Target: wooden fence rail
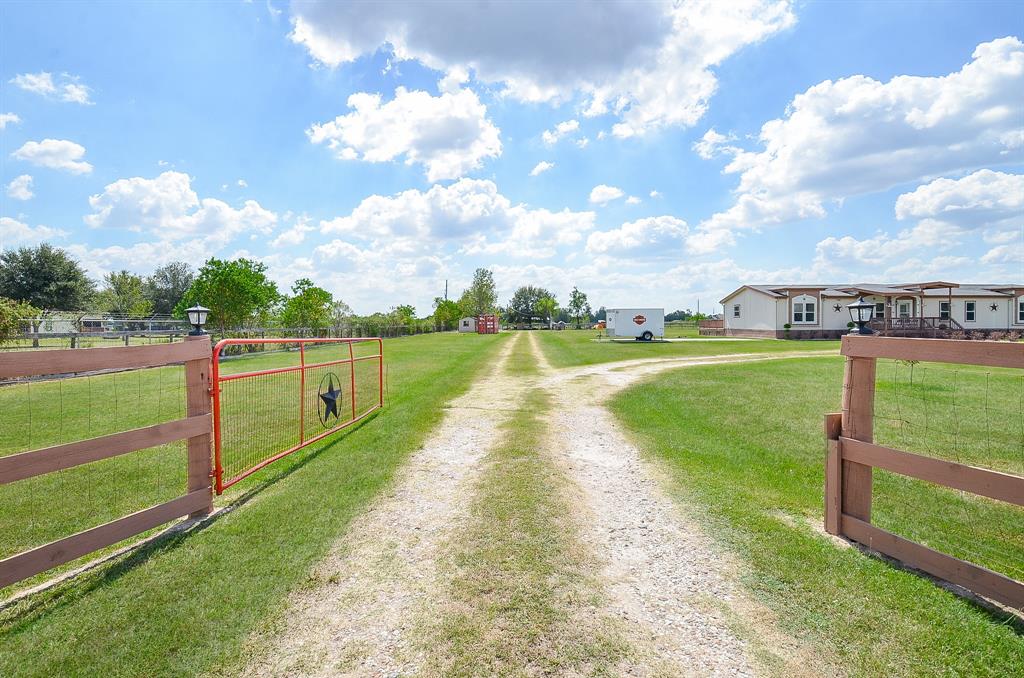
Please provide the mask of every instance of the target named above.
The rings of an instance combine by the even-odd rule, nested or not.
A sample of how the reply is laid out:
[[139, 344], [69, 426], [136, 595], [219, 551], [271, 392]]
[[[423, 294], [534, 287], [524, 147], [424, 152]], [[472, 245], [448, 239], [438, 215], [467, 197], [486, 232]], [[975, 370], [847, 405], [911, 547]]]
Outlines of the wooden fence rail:
[[0, 561], [0, 588], [60, 565], [180, 517], [206, 515], [212, 510], [212, 492], [210, 374], [211, 343], [209, 337], [202, 336], [171, 344], [79, 350], [72, 349], [0, 354], [0, 379], [84, 372], [112, 369], [131, 369], [184, 363], [186, 395], [186, 417], [174, 421], [71, 443], [0, 457], [0, 485], [17, 481], [181, 440], [187, 440], [187, 493], [177, 498], [4, 559]]
[[1022, 344], [934, 339], [892, 338], [850, 335], [843, 338], [841, 353], [846, 356], [842, 405], [842, 412], [825, 415], [825, 433], [828, 447], [825, 474], [825, 530], [831, 534], [844, 536], [921, 570], [1003, 603], [1024, 610], [1024, 583], [900, 537], [871, 524], [872, 469], [877, 468], [1024, 507], [1024, 477], [927, 457], [874, 444], [873, 434], [876, 358], [976, 365], [1009, 368], [1024, 368], [1024, 348]]

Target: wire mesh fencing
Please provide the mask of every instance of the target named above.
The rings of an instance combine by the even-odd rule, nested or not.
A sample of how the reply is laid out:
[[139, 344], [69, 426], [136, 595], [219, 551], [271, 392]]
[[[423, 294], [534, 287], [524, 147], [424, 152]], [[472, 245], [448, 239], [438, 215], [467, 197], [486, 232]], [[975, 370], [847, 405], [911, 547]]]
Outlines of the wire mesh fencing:
[[[0, 381], [0, 513], [4, 517], [0, 537], [0, 581], [9, 582], [22, 578], [15, 573], [39, 573], [55, 563], [65, 570], [83, 562], [75, 553], [109, 552], [174, 518], [196, 509], [202, 500], [198, 492], [179, 502], [192, 491], [187, 437], [209, 432], [210, 418], [189, 420], [189, 384], [181, 359], [207, 363], [209, 347], [200, 344], [172, 346], [152, 354], [140, 363], [133, 348], [115, 354], [71, 351], [76, 357], [74, 369], [65, 368], [59, 351], [6, 359], [0, 369], [10, 377]], [[163, 520], [148, 517], [131, 523], [142, 526], [134, 531], [123, 522], [116, 528], [111, 526], [127, 516], [159, 507]], [[102, 355], [104, 360], [124, 363], [111, 371], [89, 371], [89, 361]], [[172, 516], [174, 505], [188, 507]], [[157, 365], [167, 365], [134, 369], [140, 364]], [[81, 376], [61, 375], [68, 370]]]
[[1024, 609], [1024, 347], [1013, 343], [845, 336], [840, 351], [846, 358], [842, 413], [825, 416], [826, 439], [825, 527], [828, 532], [845, 536], [920, 569], [1004, 603]]
[[[898, 360], [877, 360], [874, 415], [874, 437], [877, 444], [954, 462], [1024, 477], [1024, 374], [1017, 370]], [[1024, 507], [876, 469], [872, 523], [925, 545], [1024, 582]]]
[[[383, 405], [383, 341], [379, 338], [346, 339], [338, 338], [309, 339], [232, 339], [219, 341], [214, 350], [214, 431], [216, 487], [218, 494], [265, 466], [364, 418]], [[261, 345], [272, 350], [235, 357], [225, 356], [227, 349], [251, 344]]]

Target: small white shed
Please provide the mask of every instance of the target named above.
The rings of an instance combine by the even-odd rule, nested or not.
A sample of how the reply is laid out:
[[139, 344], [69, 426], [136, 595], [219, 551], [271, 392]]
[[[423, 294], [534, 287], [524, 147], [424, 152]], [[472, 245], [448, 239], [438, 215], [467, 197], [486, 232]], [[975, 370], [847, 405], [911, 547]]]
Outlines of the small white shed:
[[477, 333], [477, 319], [474, 317], [464, 317], [459, 322], [458, 331], [461, 333]]

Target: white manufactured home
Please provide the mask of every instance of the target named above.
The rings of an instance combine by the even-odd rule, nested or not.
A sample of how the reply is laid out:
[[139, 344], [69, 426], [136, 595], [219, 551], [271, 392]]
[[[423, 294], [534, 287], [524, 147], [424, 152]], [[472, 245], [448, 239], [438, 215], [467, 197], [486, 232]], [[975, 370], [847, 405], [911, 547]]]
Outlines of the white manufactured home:
[[851, 317], [846, 306], [861, 297], [875, 305], [875, 314], [869, 326], [880, 334], [902, 336], [940, 337], [962, 332], [1024, 331], [1024, 284], [998, 285], [965, 284], [937, 281], [922, 283], [893, 284], [815, 285], [744, 285], [722, 299], [725, 335], [805, 339], [836, 338], [847, 332]]

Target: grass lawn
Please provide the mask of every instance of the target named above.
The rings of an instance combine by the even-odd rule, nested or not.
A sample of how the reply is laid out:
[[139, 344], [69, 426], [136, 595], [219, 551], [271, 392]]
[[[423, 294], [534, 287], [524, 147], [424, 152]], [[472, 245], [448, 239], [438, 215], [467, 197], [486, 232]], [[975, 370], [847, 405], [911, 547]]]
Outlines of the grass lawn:
[[[758, 364], [697, 367], [665, 373], [619, 394], [611, 405], [646, 453], [662, 462], [672, 481], [670, 490], [691, 507], [710, 533], [740, 555], [747, 566], [744, 583], [776, 612], [791, 633], [812, 640], [826, 656], [855, 675], [1024, 675], [1024, 626], [951, 594], [926, 579], [834, 543], [816, 528], [822, 523], [824, 466], [823, 413], [839, 410], [843, 369], [841, 359], [824, 357]], [[918, 365], [912, 383], [908, 364], [880, 363], [875, 429], [877, 442], [918, 452], [943, 451], [947, 457], [1019, 473], [1024, 469], [1024, 429], [1020, 410], [1024, 388], [1020, 372]], [[880, 526], [1014, 576], [1024, 576], [1024, 510], [876, 471], [874, 521]]]
[[[699, 337], [700, 341], [667, 342], [613, 341], [606, 338], [598, 340], [598, 332], [594, 330], [569, 330], [559, 331], [535, 330], [536, 334], [549, 361], [556, 368], [644, 358], [700, 356], [726, 354], [824, 350], [839, 350], [840, 341], [790, 341], [769, 339], [757, 340], [740, 340], [724, 337]], [[696, 338], [695, 331], [689, 328], [673, 331], [666, 327], [667, 337], [680, 336]]]
[[[489, 362], [506, 336], [461, 335], [450, 333], [385, 341], [389, 388], [386, 409], [354, 429], [286, 458], [233, 488], [235, 498], [248, 491], [244, 505], [190, 534], [171, 537], [0, 612], [0, 676], [188, 675], [239, 666], [241, 646], [251, 631], [280, 612], [287, 592], [302, 584], [311, 567], [344, 532], [346, 525], [386, 484], [398, 466], [424, 439], [443, 414], [441, 404], [465, 390], [477, 370]], [[56, 442], [82, 438], [180, 416], [180, 392], [176, 392], [179, 369], [166, 369], [33, 384], [30, 432], [25, 430], [25, 385], [0, 387], [2, 422], [0, 455]], [[173, 450], [149, 455], [140, 452], [121, 458], [127, 466], [109, 466], [100, 474], [82, 478], [62, 477], [31, 505], [22, 493], [0, 495], [5, 528], [0, 543], [8, 555], [42, 537], [50, 538], [109, 519], [95, 510], [109, 502], [138, 503], [137, 488], [148, 502], [162, 491], [180, 493], [184, 485], [183, 452]], [[282, 364], [295, 356], [274, 353], [227, 363], [235, 371]], [[7, 536], [9, 526], [37, 522], [21, 512], [32, 506], [50, 518], [42, 529], [15, 529], [16, 537]], [[157, 479], [149, 490], [141, 477]], [[110, 398], [116, 393], [119, 398], [116, 410]], [[4, 486], [13, 489], [30, 480]]]
[[670, 321], [665, 323], [665, 338], [695, 338], [700, 337], [699, 328], [695, 323], [684, 321]]

